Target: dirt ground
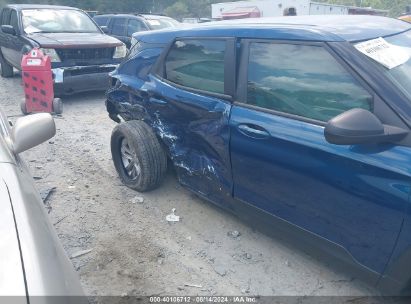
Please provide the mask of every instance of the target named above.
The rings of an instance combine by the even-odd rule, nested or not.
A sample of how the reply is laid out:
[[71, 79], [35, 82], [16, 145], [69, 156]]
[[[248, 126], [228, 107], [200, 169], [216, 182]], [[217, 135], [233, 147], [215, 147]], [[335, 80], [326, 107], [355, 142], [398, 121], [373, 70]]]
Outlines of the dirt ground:
[[[341, 273], [291, 246], [256, 231], [230, 214], [197, 197], [181, 187], [177, 182], [174, 173], [170, 169], [165, 181], [159, 189], [148, 193], [141, 194], [124, 187], [119, 180], [112, 162], [109, 143], [111, 132], [115, 124], [108, 117], [105, 110], [103, 93], [77, 95], [64, 99], [64, 114], [55, 119], [58, 128], [57, 135], [51, 140], [24, 154], [40, 192], [55, 187], [49, 197], [50, 217], [69, 256], [80, 277], [87, 295], [262, 295], [293, 296], [322, 295], [364, 296], [379, 294], [376, 290], [347, 274]], [[11, 79], [0, 79], [0, 105], [13, 120], [20, 116], [19, 103], [23, 96], [19, 75]], [[166, 221], [165, 216], [171, 213], [172, 208], [176, 209], [175, 213], [181, 217], [181, 221], [171, 224]], [[92, 250], [86, 254], [76, 257], [82, 250]]]

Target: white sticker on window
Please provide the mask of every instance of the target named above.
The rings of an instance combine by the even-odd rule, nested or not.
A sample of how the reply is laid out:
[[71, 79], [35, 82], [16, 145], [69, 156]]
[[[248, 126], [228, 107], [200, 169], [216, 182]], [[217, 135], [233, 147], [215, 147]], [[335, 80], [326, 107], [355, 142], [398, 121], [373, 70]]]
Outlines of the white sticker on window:
[[392, 69], [407, 62], [410, 58], [409, 52], [404, 48], [388, 43], [385, 39], [381, 38], [375, 39], [359, 43], [355, 45], [356, 49], [389, 69]]
[[149, 24], [155, 26], [156, 25], [160, 25], [160, 22], [157, 20], [147, 20]]

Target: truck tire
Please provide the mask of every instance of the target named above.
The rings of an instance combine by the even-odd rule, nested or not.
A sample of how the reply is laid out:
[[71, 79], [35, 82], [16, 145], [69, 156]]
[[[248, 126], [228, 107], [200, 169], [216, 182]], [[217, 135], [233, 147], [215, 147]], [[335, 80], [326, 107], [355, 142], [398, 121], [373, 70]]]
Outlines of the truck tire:
[[114, 165], [123, 183], [130, 188], [142, 192], [148, 191], [157, 188], [162, 181], [165, 175], [167, 166], [167, 157], [164, 150], [152, 129], [145, 123], [141, 121], [132, 120], [118, 124], [114, 129], [111, 136], [111, 149]]
[[14, 76], [13, 67], [5, 61], [1, 53], [0, 56], [1, 72], [1, 76], [4, 78], [9, 78]]

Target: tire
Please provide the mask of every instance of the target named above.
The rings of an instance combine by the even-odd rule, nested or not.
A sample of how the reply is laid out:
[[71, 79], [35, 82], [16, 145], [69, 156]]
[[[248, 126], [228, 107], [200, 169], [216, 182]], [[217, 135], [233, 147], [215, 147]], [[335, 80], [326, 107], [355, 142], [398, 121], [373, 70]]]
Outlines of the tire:
[[26, 103], [27, 102], [23, 101], [20, 103], [20, 108], [22, 113], [25, 115], [29, 114], [27, 110]]
[[14, 74], [13, 67], [5, 61], [1, 53], [0, 55], [1, 72], [1, 76], [4, 78], [9, 78], [14, 76]]
[[59, 98], [54, 98], [52, 103], [53, 111], [56, 114], [62, 114], [63, 112], [63, 103], [61, 99]]
[[111, 149], [114, 165], [123, 183], [130, 188], [142, 192], [152, 190], [158, 187], [162, 181], [165, 175], [167, 167], [167, 157], [164, 150], [152, 129], [145, 123], [141, 121], [134, 120], [118, 124], [114, 129], [111, 136]]

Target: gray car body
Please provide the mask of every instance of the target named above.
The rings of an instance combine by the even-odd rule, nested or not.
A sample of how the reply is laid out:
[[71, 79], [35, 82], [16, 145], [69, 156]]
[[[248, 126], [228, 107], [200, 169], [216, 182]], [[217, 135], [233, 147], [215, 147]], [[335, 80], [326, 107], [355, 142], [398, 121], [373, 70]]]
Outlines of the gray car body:
[[50, 222], [39, 194], [35, 188], [33, 180], [24, 161], [17, 155], [13, 154], [10, 144], [10, 128], [7, 120], [0, 108], [0, 270], [0, 296], [20, 296], [21, 303], [29, 302], [56, 303], [56, 298], [50, 296], [65, 296], [58, 299], [58, 303], [77, 303], [85, 300], [83, 291], [78, 277], [58, 238], [54, 228]]

